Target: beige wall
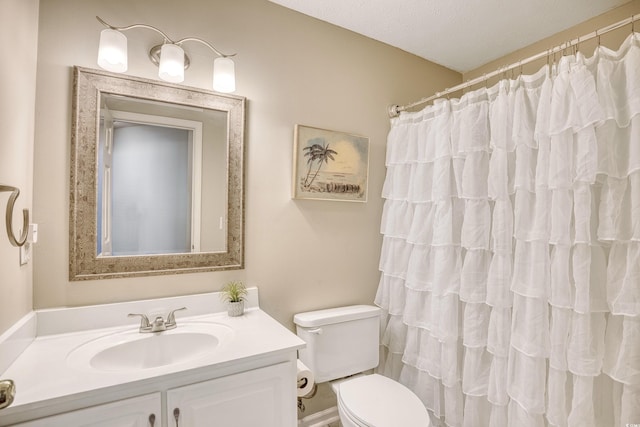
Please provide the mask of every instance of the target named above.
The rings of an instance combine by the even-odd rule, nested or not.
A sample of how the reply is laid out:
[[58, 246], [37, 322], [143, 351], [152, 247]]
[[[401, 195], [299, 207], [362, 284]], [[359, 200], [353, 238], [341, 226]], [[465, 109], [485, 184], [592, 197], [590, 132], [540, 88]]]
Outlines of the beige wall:
[[[378, 230], [382, 207], [380, 195], [385, 172], [384, 163], [386, 135], [389, 127], [385, 108], [390, 104], [405, 104], [461, 82], [461, 75], [403, 52], [261, 0], [168, 1], [121, 0], [103, 1], [45, 0], [39, 7], [39, 28], [37, 0], [0, 0], [0, 34], [7, 43], [0, 45], [0, 57], [10, 52], [15, 67], [0, 70], [0, 182], [20, 186], [23, 191], [18, 208], [29, 207], [33, 189], [33, 216], [40, 225], [40, 240], [35, 249], [32, 287], [31, 266], [18, 266], [18, 250], [9, 245], [0, 226], [0, 334], [33, 307], [37, 308], [83, 305], [213, 291], [217, 290], [229, 279], [239, 279], [260, 288], [262, 308], [289, 327], [294, 312], [351, 303], [372, 303], [378, 281], [378, 263], [381, 240]], [[224, 51], [236, 51], [237, 93], [248, 98], [246, 166], [246, 270], [238, 271], [79, 282], [68, 282], [68, 225], [69, 155], [72, 65], [94, 68], [100, 27], [95, 14], [118, 26], [142, 21], [157, 26], [176, 38], [192, 35], [205, 38]], [[367, 135], [371, 142], [369, 203], [363, 204], [290, 200], [292, 138], [295, 123]], [[628, 5], [463, 75], [468, 79], [640, 11], [640, 0], [634, 0]], [[152, 32], [134, 30], [129, 32], [130, 74], [155, 79], [156, 70], [146, 59], [146, 50], [158, 41]], [[191, 44], [192, 67], [187, 71], [185, 85], [209, 88], [211, 54]], [[33, 150], [36, 45], [38, 37], [35, 157]], [[603, 36], [602, 43], [616, 47], [625, 34]], [[527, 73], [541, 67], [542, 63], [524, 69]], [[4, 209], [6, 196], [0, 196], [0, 209]], [[583, 51], [591, 51], [594, 45], [584, 44]]]
[[[14, 211], [14, 233], [18, 234], [22, 226], [22, 208], [32, 208], [34, 126], [37, 44], [38, 0], [0, 0], [0, 64], [0, 145], [0, 184], [18, 187], [21, 192]], [[5, 214], [6, 204], [10, 193], [0, 193], [0, 334], [32, 309], [32, 264], [19, 266], [19, 249], [14, 247], [9, 243], [5, 230]]]
[[[540, 53], [614, 23], [640, 13], [640, 0], [633, 0], [628, 3], [550, 37], [546, 38], [524, 48], [463, 74], [464, 81], [470, 80], [510, 64], [516, 63], [523, 59]], [[613, 31], [604, 35], [600, 38], [602, 45], [616, 50], [631, 31], [631, 24], [623, 28]], [[531, 74], [538, 70], [547, 63], [546, 57], [523, 66], [523, 73]], [[592, 56], [597, 43], [596, 39], [580, 43], [579, 50], [588, 57]], [[635, 32], [640, 31], [640, 22], [635, 24]], [[499, 76], [488, 82], [489, 86], [498, 80]], [[560, 59], [560, 54], [556, 54], [556, 59]], [[508, 76], [512, 75], [509, 71]]]
[[[461, 81], [461, 75], [401, 51], [262, 0], [112, 1], [46, 0], [40, 6], [34, 206], [40, 237], [35, 253], [34, 276], [34, 304], [36, 308], [94, 304], [219, 290], [227, 280], [238, 279], [259, 287], [262, 307], [288, 327], [295, 312], [346, 304], [372, 303], [379, 279], [378, 264], [381, 241], [379, 226], [382, 209], [381, 190], [385, 173], [384, 158], [389, 121], [386, 112], [387, 105], [407, 103]], [[117, 26], [141, 22], [154, 25], [176, 38], [191, 36], [203, 37], [224, 52], [236, 52], [237, 94], [248, 98], [246, 136], [246, 266], [245, 270], [127, 279], [73, 282], [68, 281], [68, 231], [70, 118], [73, 64], [95, 68], [100, 27], [95, 14]], [[290, 196], [293, 130], [296, 123], [370, 136], [370, 174], [369, 203], [293, 201]], [[133, 75], [157, 79], [157, 70], [146, 58], [148, 48], [161, 41], [155, 33], [139, 29], [126, 32], [129, 42], [129, 73]], [[195, 44], [186, 45], [193, 63], [186, 73], [186, 85], [210, 88], [212, 54]]]

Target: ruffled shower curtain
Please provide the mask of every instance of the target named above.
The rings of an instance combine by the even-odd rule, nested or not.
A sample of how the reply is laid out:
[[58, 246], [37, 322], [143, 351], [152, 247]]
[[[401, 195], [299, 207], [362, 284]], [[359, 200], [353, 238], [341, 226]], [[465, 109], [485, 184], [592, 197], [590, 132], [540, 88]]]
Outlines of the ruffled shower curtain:
[[463, 95], [460, 99], [439, 101], [417, 113], [403, 113], [392, 121], [387, 150], [387, 174], [383, 190], [381, 278], [375, 302], [384, 311], [382, 373], [410, 387], [441, 422], [449, 426], [482, 427], [574, 426], [587, 427], [640, 425], [640, 34], [629, 37], [617, 52], [599, 46], [591, 59], [579, 54], [562, 57], [557, 65]]

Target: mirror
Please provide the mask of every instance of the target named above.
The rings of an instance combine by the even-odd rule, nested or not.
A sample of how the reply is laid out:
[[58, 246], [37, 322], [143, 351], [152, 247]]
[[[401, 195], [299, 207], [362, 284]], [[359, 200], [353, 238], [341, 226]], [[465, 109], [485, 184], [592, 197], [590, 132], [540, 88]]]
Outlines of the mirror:
[[243, 268], [243, 151], [245, 98], [101, 71], [75, 67], [74, 74], [70, 204], [70, 280], [77, 280]]
[[227, 113], [223, 111], [189, 107], [104, 93], [101, 99], [98, 151], [97, 217], [97, 256], [141, 255], [178, 253], [221, 252], [226, 251], [226, 185], [226, 181], [227, 159]]

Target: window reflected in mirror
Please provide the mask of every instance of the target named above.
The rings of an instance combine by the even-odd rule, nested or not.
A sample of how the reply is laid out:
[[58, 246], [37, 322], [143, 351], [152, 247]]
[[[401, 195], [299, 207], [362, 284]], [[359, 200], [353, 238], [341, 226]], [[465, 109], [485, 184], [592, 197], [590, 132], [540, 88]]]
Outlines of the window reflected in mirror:
[[101, 100], [98, 156], [97, 235], [97, 252], [99, 256], [112, 256], [225, 251], [226, 243], [226, 162], [227, 143], [226, 112], [202, 109], [139, 100], [120, 96], [106, 95]]

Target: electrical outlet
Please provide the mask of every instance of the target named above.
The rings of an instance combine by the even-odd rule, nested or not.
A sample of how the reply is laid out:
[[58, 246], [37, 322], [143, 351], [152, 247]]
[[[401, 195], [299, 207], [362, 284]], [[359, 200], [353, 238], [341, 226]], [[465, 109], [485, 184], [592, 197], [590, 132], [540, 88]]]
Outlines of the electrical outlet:
[[20, 266], [25, 265], [30, 262], [31, 258], [31, 243], [27, 242], [22, 246], [20, 248]]

